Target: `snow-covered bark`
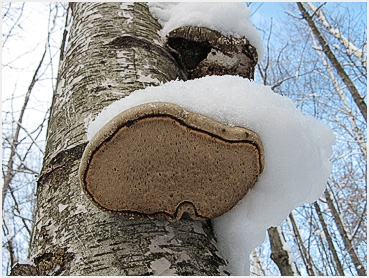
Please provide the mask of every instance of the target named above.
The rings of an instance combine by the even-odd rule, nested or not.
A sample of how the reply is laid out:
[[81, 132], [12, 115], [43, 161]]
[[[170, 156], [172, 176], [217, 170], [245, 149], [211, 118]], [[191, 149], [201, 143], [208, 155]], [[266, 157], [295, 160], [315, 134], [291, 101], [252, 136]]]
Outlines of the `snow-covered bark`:
[[294, 264], [294, 260], [293, 256], [289, 247], [284, 239], [279, 227], [272, 227], [268, 229], [268, 233], [271, 246], [271, 258], [277, 265], [279, 269], [282, 276], [294, 276], [298, 275], [296, 268]]
[[125, 220], [111, 216], [97, 209], [82, 193], [78, 178], [78, 170], [81, 156], [87, 143], [86, 131], [89, 122], [106, 106], [116, 100], [129, 95], [132, 91], [178, 78], [185, 78], [171, 54], [164, 49], [158, 34], [160, 26], [149, 12], [146, 4], [140, 3], [72, 3], [73, 19], [68, 44], [60, 70], [58, 87], [54, 94], [48, 129], [47, 144], [42, 172], [39, 179], [37, 193], [38, 204], [31, 246], [32, 259], [39, 275], [172, 275], [214, 275], [225, 274], [225, 261], [220, 257], [209, 222], [203, 222], [184, 219], [173, 224], [165, 221], [139, 220]]

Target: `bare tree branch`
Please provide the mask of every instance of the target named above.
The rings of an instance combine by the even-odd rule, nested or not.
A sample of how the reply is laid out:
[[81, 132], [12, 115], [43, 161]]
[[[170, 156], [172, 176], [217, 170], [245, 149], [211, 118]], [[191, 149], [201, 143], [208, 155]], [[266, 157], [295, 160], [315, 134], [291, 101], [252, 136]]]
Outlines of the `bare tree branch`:
[[[5, 175], [3, 188], [2, 195], [2, 208], [4, 208], [4, 201], [11, 181], [14, 175], [13, 170], [13, 166], [14, 158], [18, 144], [19, 134], [21, 128], [22, 127], [18, 124], [14, 135], [10, 153], [7, 165], [6, 175]], [[39, 63], [35, 71], [27, 91], [22, 108], [20, 114], [18, 121], [18, 123], [21, 123], [22, 123], [24, 114], [32, 92], [34, 86], [38, 79], [38, 74], [40, 69], [42, 65], [46, 54], [47, 48], [46, 46], [45, 49], [43, 53]]]
[[332, 211], [333, 217], [334, 220], [339, 230], [345, 246], [347, 251], [349, 254], [359, 276], [366, 276], [366, 271], [359, 259], [352, 244], [350, 239], [349, 238], [337, 211], [334, 205], [331, 197], [329, 192], [326, 189], [325, 193], [325, 197], [329, 206], [330, 210]]
[[341, 65], [331, 50], [328, 43], [325, 40], [316, 26], [313, 20], [304, 7], [303, 3], [297, 2], [298, 7], [302, 13], [303, 18], [307, 21], [312, 31], [317, 38], [324, 52], [327, 56], [333, 65], [351, 93], [354, 100], [361, 113], [365, 119], [365, 122], [367, 119], [367, 106], [363, 97], [359, 93], [354, 84]]
[[[9, 30], [5, 35], [3, 34], [3, 39], [2, 46], [4, 49], [4, 47], [8, 40], [12, 35], [15, 28], [18, 27], [19, 27], [19, 22], [23, 14], [25, 3], [26, 2], [24, 2], [19, 10], [20, 10], [20, 12], [18, 16], [13, 23], [10, 29]], [[8, 16], [11, 7], [11, 3], [10, 2], [8, 8], [6, 12], [3, 16], [2, 19], [4, 23], [4, 19]], [[4, 37], [5, 36], [5, 39]]]
[[308, 6], [310, 7], [314, 14], [310, 17], [313, 17], [315, 13], [316, 15], [319, 20], [327, 29], [333, 36], [337, 38], [346, 49], [348, 51], [353, 54], [356, 58], [360, 60], [365, 69], [367, 68], [367, 60], [366, 62], [364, 51], [363, 51], [357, 47], [351, 42], [341, 33], [339, 29], [336, 29], [331, 26], [320, 9], [322, 5], [317, 8], [316, 8], [312, 2], [307, 2]]
[[339, 259], [335, 248], [331, 237], [328, 230], [327, 226], [325, 222], [321, 211], [319, 206], [317, 202], [314, 202], [314, 206], [319, 218], [320, 223], [322, 226], [325, 236], [326, 239], [329, 245], [329, 249], [331, 252], [333, 256], [334, 260], [334, 264], [336, 265], [336, 269], [338, 273], [341, 276], [345, 276], [342, 265]]

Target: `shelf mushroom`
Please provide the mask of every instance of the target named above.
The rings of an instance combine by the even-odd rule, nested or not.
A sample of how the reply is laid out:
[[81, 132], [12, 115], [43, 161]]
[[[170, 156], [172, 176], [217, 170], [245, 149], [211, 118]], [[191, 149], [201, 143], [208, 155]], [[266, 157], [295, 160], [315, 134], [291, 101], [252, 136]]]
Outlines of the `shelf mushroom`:
[[135, 219], [145, 217], [177, 221], [185, 214], [194, 219], [209, 219], [222, 215], [236, 205], [254, 185], [264, 166], [264, 154], [262, 141], [256, 133], [243, 127], [235, 127], [226, 125], [196, 113], [190, 112], [175, 104], [167, 102], [152, 102], [133, 107], [118, 114], [95, 134], [86, 147], [81, 162], [79, 175], [82, 188], [90, 200], [99, 208], [114, 215]]

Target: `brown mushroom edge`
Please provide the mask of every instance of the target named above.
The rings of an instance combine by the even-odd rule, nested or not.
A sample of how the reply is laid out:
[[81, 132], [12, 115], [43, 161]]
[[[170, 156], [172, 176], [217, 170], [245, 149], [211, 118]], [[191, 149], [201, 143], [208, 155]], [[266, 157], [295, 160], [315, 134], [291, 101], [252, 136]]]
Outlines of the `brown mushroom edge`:
[[80, 182], [84, 192], [97, 207], [111, 214], [131, 219], [149, 218], [176, 221], [186, 214], [193, 219], [209, 219], [222, 215], [236, 205], [254, 185], [264, 166], [264, 155], [262, 142], [256, 133], [245, 128], [228, 126], [198, 114], [186, 111], [179, 106], [171, 103], [155, 102], [137, 106], [122, 112], [115, 117], [96, 134], [87, 145], [82, 158], [79, 171]]

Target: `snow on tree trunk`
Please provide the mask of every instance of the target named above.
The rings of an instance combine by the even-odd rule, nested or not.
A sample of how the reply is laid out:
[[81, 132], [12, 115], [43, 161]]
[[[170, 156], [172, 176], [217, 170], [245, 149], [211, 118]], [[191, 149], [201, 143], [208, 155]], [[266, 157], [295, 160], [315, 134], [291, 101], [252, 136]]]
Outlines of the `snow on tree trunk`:
[[175, 223], [164, 221], [140, 220], [125, 220], [111, 216], [97, 209], [84, 195], [79, 184], [78, 171], [81, 156], [87, 143], [86, 130], [89, 122], [107, 105], [130, 94], [132, 91], [178, 78], [186, 79], [172, 55], [163, 47], [158, 32], [160, 25], [150, 14], [146, 5], [142, 3], [72, 3], [73, 20], [67, 49], [59, 73], [60, 81], [54, 94], [48, 129], [47, 142], [43, 167], [38, 183], [37, 194], [37, 210], [31, 244], [32, 259], [39, 275], [179, 275], [225, 275], [225, 262], [218, 253], [215, 239], [208, 221], [195, 221], [184, 219]]

